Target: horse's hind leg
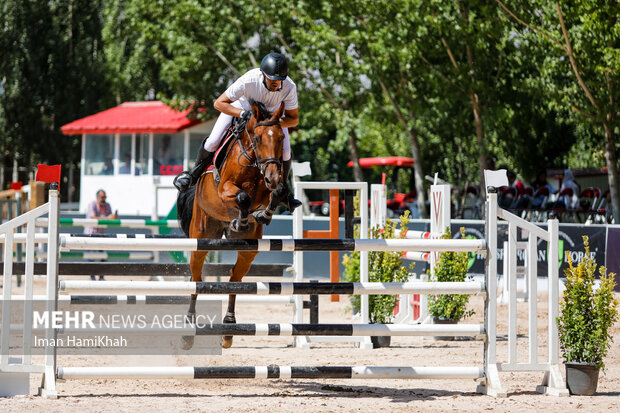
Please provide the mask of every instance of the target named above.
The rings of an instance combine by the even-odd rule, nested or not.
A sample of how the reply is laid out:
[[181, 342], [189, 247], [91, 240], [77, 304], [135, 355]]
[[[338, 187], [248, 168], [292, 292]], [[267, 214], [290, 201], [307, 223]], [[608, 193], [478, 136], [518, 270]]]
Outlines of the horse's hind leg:
[[[192, 252], [190, 260], [190, 265], [192, 276], [191, 281], [196, 282], [202, 281], [202, 267], [208, 251], [198, 251], [196, 252]], [[196, 308], [197, 294], [191, 294], [190, 303], [186, 319], [188, 323], [194, 324], [196, 316]], [[190, 336], [182, 336], [182, 347], [184, 350], [188, 350], [192, 348], [194, 343], [194, 335]]]
[[[254, 259], [259, 252], [253, 251], [239, 251], [235, 265], [231, 270], [229, 282], [240, 282], [244, 276], [248, 273]], [[235, 310], [236, 295], [232, 294], [229, 297], [228, 305], [226, 314], [223, 320], [224, 323], [236, 323]], [[252, 233], [240, 234], [235, 236], [231, 236], [231, 238], [243, 236], [247, 238], [258, 238], [262, 237], [262, 225], [254, 225], [256, 229]], [[228, 348], [232, 346], [233, 338], [232, 336], [223, 336], [222, 348]]]

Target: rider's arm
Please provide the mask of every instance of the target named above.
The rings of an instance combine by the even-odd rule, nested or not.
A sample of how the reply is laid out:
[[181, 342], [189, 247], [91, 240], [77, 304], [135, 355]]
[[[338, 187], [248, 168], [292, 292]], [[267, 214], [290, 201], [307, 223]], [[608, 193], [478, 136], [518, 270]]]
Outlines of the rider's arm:
[[216, 100], [214, 103], [214, 108], [220, 112], [235, 117], [240, 117], [243, 110], [237, 108], [232, 105], [233, 101], [225, 94], [227, 93], [222, 93]]
[[297, 108], [289, 110], [285, 110], [285, 115], [281, 120], [281, 126], [284, 127], [294, 127], [298, 125], [299, 117], [298, 112], [298, 108]]

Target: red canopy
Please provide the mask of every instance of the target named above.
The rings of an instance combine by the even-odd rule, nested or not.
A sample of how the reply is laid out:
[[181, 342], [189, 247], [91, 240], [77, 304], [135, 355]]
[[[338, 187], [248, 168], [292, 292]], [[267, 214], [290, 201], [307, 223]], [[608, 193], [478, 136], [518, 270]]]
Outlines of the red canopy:
[[188, 110], [180, 112], [172, 109], [160, 101], [150, 101], [148, 102], [127, 102], [118, 106], [72, 122], [61, 127], [62, 132], [67, 135], [84, 134], [142, 133], [175, 133], [200, 123], [200, 119], [187, 119]]
[[[390, 166], [411, 167], [415, 164], [412, 158], [403, 157], [397, 156], [392, 156], [390, 157], [380, 157], [362, 158], [359, 160], [361, 168], [369, 168], [375, 166]], [[353, 166], [353, 162], [351, 161], [347, 164], [348, 168]]]

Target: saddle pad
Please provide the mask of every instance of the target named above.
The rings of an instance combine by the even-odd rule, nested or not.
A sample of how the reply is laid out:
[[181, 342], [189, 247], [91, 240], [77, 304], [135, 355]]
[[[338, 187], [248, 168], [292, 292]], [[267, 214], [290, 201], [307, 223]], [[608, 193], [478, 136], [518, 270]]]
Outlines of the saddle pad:
[[234, 126], [231, 124], [227, 130], [221, 144], [220, 145], [215, 154], [213, 163], [215, 168], [219, 169], [226, 158], [227, 153], [227, 149], [230, 145], [234, 138]]

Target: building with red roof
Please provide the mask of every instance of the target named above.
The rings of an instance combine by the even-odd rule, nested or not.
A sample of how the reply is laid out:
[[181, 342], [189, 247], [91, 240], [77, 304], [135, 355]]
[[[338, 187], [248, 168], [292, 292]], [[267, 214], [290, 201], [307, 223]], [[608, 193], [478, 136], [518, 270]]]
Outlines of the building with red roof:
[[113, 108], [74, 121], [61, 127], [62, 132], [67, 135], [82, 135], [80, 211], [85, 212], [88, 204], [94, 200], [97, 189], [104, 189], [113, 208], [121, 214], [165, 216], [172, 207], [176, 198], [176, 191], [172, 185], [173, 178], [181, 171], [194, 165], [194, 157], [202, 141], [211, 131], [214, 121], [203, 122], [197, 119], [188, 118], [189, 111], [176, 111], [160, 101], [127, 102]]

